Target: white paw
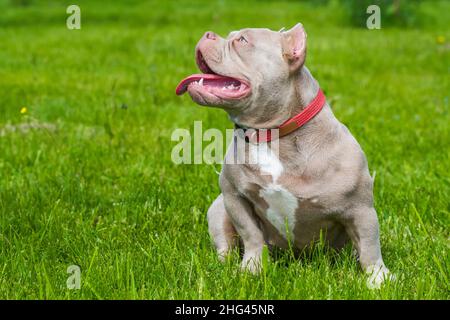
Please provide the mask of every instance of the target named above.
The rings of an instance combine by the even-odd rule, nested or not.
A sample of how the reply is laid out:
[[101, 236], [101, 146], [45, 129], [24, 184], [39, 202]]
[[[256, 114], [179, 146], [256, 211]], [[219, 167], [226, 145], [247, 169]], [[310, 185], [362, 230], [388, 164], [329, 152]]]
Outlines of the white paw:
[[230, 253], [230, 250], [228, 249], [219, 249], [218, 251], [217, 249], [218, 257], [219, 261], [222, 263], [223, 263], [227, 260], [226, 259]]
[[387, 280], [390, 281], [394, 281], [396, 277], [392, 274], [390, 272], [384, 265], [372, 265], [374, 266], [369, 266], [366, 271], [366, 273], [370, 275], [367, 281], [367, 285], [369, 289], [376, 289], [380, 288], [383, 283]]
[[262, 266], [261, 259], [261, 255], [249, 255], [245, 254], [243, 260], [241, 264], [241, 270], [243, 271], [247, 271], [253, 274], [257, 274], [261, 272]]

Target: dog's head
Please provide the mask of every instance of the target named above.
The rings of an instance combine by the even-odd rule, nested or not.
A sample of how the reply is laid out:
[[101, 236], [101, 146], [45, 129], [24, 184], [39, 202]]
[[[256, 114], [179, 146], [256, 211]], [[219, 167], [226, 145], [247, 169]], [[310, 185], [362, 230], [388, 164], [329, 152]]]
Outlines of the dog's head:
[[[304, 64], [306, 53], [306, 34], [302, 25], [298, 24], [289, 30], [276, 32], [266, 29], [247, 29], [231, 32], [227, 38], [223, 38], [212, 32], [206, 32], [196, 46], [196, 63], [203, 74], [194, 74], [181, 81], [176, 90], [179, 95], [187, 91], [195, 102], [201, 105], [215, 106], [222, 107], [231, 114], [236, 116], [254, 111], [255, 108], [263, 108], [283, 105], [290, 93], [286, 92], [290, 88], [293, 77]], [[265, 110], [275, 112], [277, 110]]]

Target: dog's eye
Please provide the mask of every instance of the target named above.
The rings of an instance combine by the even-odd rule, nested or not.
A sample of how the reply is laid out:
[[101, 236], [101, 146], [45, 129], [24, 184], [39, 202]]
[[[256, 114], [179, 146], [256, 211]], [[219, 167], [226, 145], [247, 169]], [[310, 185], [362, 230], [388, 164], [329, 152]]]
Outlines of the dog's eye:
[[248, 42], [245, 38], [244, 36], [240, 36], [238, 40], [240, 42], [244, 43], [248, 43]]

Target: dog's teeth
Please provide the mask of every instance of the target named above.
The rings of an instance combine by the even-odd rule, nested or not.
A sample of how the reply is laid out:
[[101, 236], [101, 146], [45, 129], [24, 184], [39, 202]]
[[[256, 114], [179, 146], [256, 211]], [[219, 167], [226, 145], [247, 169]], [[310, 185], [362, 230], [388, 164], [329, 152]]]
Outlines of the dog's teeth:
[[201, 78], [198, 84], [201, 86], [203, 86], [203, 80], [205, 79]]

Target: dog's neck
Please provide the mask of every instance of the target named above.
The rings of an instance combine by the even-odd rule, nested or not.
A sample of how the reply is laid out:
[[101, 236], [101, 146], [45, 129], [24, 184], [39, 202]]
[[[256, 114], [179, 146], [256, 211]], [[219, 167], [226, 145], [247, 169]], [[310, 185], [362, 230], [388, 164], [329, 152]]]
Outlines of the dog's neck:
[[[279, 101], [280, 105], [276, 108], [257, 108], [247, 115], [240, 114], [236, 116], [230, 115], [231, 120], [236, 123], [239, 127], [245, 128], [264, 129], [270, 129], [277, 128], [289, 119], [300, 113], [307, 106], [312, 102], [317, 95], [319, 90], [319, 84], [313, 77], [306, 66], [303, 66], [296, 75], [292, 75], [291, 87], [284, 101]], [[323, 122], [328, 118], [334, 118], [328, 104], [325, 103], [323, 110], [311, 121], [316, 123]], [[321, 117], [320, 113], [324, 114]]]
[[288, 105], [289, 107], [290, 113], [288, 118], [283, 121], [285, 121], [290, 118], [302, 111], [316, 96], [319, 89], [319, 84], [313, 77], [306, 66], [303, 66], [300, 70], [294, 77], [294, 93], [292, 98]]

